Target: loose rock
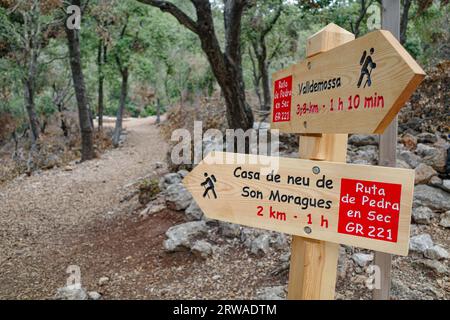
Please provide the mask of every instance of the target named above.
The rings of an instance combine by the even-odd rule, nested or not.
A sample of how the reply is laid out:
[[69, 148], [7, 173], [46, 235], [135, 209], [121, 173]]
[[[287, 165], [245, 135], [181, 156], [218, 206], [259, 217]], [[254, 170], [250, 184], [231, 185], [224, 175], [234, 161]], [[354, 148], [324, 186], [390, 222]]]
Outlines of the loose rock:
[[423, 162], [431, 166], [435, 169], [440, 172], [445, 172], [446, 163], [447, 159], [447, 150], [441, 147], [434, 147], [419, 143], [416, 149], [417, 154], [423, 157]]
[[396, 167], [400, 168], [411, 169], [411, 166], [406, 162], [400, 159], [396, 159]]
[[174, 184], [181, 183], [182, 179], [182, 177], [180, 174], [176, 173], [169, 173], [165, 175], [164, 175], [160, 183], [161, 183], [161, 187], [165, 189]]
[[269, 247], [270, 237], [268, 234], [262, 234], [252, 241], [251, 246], [251, 252], [256, 255], [264, 255], [269, 251]]
[[259, 300], [284, 300], [286, 296], [285, 290], [285, 286], [277, 286], [273, 287], [267, 287], [260, 290], [259, 291], [257, 298]]
[[415, 168], [415, 184], [424, 184], [428, 183], [430, 179], [438, 174], [432, 167], [426, 164], [422, 163]]
[[448, 259], [449, 255], [449, 253], [442, 247], [438, 245], [434, 245], [434, 246], [425, 250], [424, 255], [426, 257], [430, 259], [439, 260], [444, 259]]
[[437, 138], [435, 134], [427, 132], [425, 132], [417, 135], [417, 141], [420, 143], [425, 143], [432, 144], [436, 142], [437, 142]]
[[413, 219], [416, 223], [423, 224], [429, 224], [431, 221], [432, 216], [433, 218], [433, 211], [427, 207], [419, 206], [421, 207], [413, 208], [412, 215]]
[[426, 234], [422, 234], [412, 237], [411, 236], [409, 248], [411, 251], [423, 253], [428, 249], [432, 247], [433, 247], [433, 242], [430, 235], [425, 233]]
[[181, 179], [185, 179], [183, 178], [186, 177], [189, 173], [188, 171], [183, 169], [184, 170], [180, 170], [176, 173], [179, 175]]
[[184, 186], [180, 183], [176, 183], [169, 186], [168, 185], [166, 199], [168, 208], [179, 211], [187, 208], [191, 204], [192, 200], [192, 196]]
[[428, 184], [431, 186], [437, 187], [441, 188], [443, 183], [442, 179], [437, 176], [432, 176]]
[[442, 183], [442, 187], [445, 191], [450, 192], [450, 179], [445, 179], [447, 180], [443, 180]]
[[56, 295], [55, 293], [54, 299], [59, 300], [87, 300], [88, 296], [86, 292], [82, 287], [78, 286], [67, 286], [58, 289]]
[[201, 220], [203, 216], [203, 212], [195, 201], [196, 200], [192, 200], [189, 206], [185, 211], [185, 214], [188, 219], [192, 221], [196, 221]]
[[421, 158], [410, 151], [406, 150], [404, 150], [399, 152], [398, 152], [397, 156], [399, 160], [401, 160], [407, 163], [410, 167], [414, 169], [415, 168], [422, 162]]
[[450, 228], [450, 211], [448, 211], [441, 215], [441, 219], [440, 220], [439, 225], [444, 227], [446, 228]]
[[434, 210], [450, 210], [450, 195], [446, 191], [426, 185], [419, 185], [415, 187], [414, 194], [414, 202], [421, 204], [430, 208]]
[[413, 264], [430, 269], [434, 272], [439, 275], [444, 275], [448, 273], [448, 269], [445, 265], [440, 262], [436, 260], [435, 260], [422, 259], [418, 261], [414, 261]]
[[357, 146], [374, 145], [378, 145], [378, 139], [376, 135], [366, 135], [358, 134], [354, 134], [349, 137], [348, 142], [350, 144]]
[[357, 265], [361, 267], [365, 267], [374, 259], [374, 255], [372, 254], [358, 253], [354, 253], [351, 258]]
[[195, 256], [205, 259], [212, 255], [213, 250], [213, 246], [209, 243], [208, 242], [203, 240], [198, 240], [200, 241], [196, 241], [192, 247], [191, 250]]
[[338, 263], [337, 270], [337, 276], [342, 279], [343, 279], [346, 277], [347, 271], [347, 256], [345, 248], [342, 246], [340, 246], [339, 251]]
[[105, 276], [106, 277], [101, 277], [98, 282], [99, 285], [102, 286], [108, 283], [109, 282], [109, 278]]
[[203, 235], [207, 233], [207, 229], [205, 221], [195, 221], [177, 225], [172, 227], [167, 230], [166, 235], [168, 239], [164, 241], [164, 249], [170, 252], [175, 251], [179, 251], [192, 248], [192, 242], [198, 237]]
[[101, 299], [101, 294], [97, 292], [93, 291], [92, 291], [88, 293], [89, 299], [93, 300], [97, 300]]
[[359, 164], [373, 164], [377, 163], [378, 159], [378, 150], [376, 146], [370, 145], [366, 145], [368, 146], [363, 146], [358, 149], [354, 155], [352, 163]]
[[139, 216], [142, 218], [145, 218], [149, 216], [160, 212], [167, 208], [165, 204], [156, 204], [150, 203], [150, 205], [146, 208], [140, 212]]
[[405, 133], [400, 140], [408, 150], [413, 150], [416, 148], [417, 144], [418, 141], [416, 137], [409, 133]]
[[241, 233], [241, 229], [239, 225], [231, 223], [225, 222], [220, 222], [219, 225], [219, 230], [222, 235], [229, 238], [239, 238]]
[[286, 236], [284, 233], [274, 232], [273, 232], [270, 239], [270, 245], [276, 249], [281, 250], [288, 248], [287, 244], [288, 245]]

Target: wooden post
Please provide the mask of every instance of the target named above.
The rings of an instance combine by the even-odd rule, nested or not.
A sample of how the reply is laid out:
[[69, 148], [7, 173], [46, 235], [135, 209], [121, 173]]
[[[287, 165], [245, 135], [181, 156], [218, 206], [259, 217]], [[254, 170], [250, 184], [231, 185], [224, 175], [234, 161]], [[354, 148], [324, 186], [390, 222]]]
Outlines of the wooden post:
[[[335, 291], [337, 268], [337, 264], [339, 252], [339, 244], [293, 236], [292, 243], [288, 290], [288, 299], [293, 300], [332, 300], [335, 296]], [[324, 134], [320, 135], [305, 135], [300, 137], [300, 142], [299, 153], [300, 158], [341, 162], [346, 162], [347, 144], [347, 134]], [[308, 39], [307, 48], [307, 58], [316, 55], [355, 39], [353, 34], [341, 28], [334, 24], [330, 24]], [[311, 68], [315, 68], [312, 64]]]
[[[395, 118], [380, 137], [379, 146], [379, 165], [383, 166], [396, 167], [396, 155], [397, 135], [398, 125], [397, 116]], [[391, 276], [391, 262], [392, 258], [391, 254], [379, 252], [376, 252], [374, 262], [380, 269], [381, 274], [380, 289], [375, 289], [373, 293], [373, 300], [387, 300], [390, 298]], [[398, 40], [400, 35], [400, 0], [382, 0], [382, 29], [390, 31]]]

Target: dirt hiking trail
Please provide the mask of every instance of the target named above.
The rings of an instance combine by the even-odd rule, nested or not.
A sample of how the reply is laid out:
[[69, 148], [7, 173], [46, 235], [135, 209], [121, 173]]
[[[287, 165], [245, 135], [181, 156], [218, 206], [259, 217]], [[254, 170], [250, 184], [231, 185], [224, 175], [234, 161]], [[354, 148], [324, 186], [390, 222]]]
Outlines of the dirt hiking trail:
[[0, 187], [0, 299], [53, 299], [57, 289], [65, 286], [68, 275], [65, 270], [71, 265], [79, 265], [81, 272], [81, 284], [86, 290], [99, 292], [104, 299], [251, 299], [257, 295], [259, 287], [266, 284], [283, 283], [285, 279], [271, 276], [271, 272], [281, 263], [277, 253], [268, 253], [263, 261], [251, 255], [237, 239], [218, 239], [216, 244], [219, 251], [206, 261], [196, 258], [189, 252], [166, 253], [163, 248], [166, 230], [172, 226], [186, 221], [184, 214], [166, 209], [145, 219], [140, 218], [137, 197], [123, 201], [137, 188], [131, 186], [139, 179], [155, 171], [155, 163], [160, 162], [164, 163], [168, 146], [164, 142], [152, 118], [142, 119], [128, 119], [124, 124], [128, 136], [123, 147], [104, 153], [100, 159], [34, 174], [30, 177], [22, 176]]
[[[0, 187], [0, 298], [46, 298], [53, 295], [57, 287], [64, 286], [65, 282], [67, 263], [77, 264], [68, 257], [67, 262], [59, 259], [68, 255], [73, 248], [71, 244], [99, 222], [106, 230], [108, 221], [124, 208], [121, 201], [128, 191], [124, 187], [132, 181], [152, 172], [155, 163], [164, 159], [167, 147], [160, 136], [158, 128], [154, 125], [154, 117], [144, 119], [129, 119], [123, 123], [127, 133], [126, 145], [118, 149], [108, 151], [98, 159], [69, 167], [50, 170], [27, 177], [22, 176]], [[88, 240], [81, 245], [89, 246], [93, 245]], [[99, 228], [98, 233], [106, 231]]]

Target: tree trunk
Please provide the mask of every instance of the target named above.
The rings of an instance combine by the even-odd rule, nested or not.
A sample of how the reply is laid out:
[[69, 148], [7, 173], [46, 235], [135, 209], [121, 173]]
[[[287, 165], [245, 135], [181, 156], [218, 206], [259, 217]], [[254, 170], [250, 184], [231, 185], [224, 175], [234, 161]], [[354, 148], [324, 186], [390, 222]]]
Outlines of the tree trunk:
[[[218, 83], [222, 90], [227, 110], [227, 120], [228, 124], [231, 129], [241, 129], [246, 130], [252, 128], [254, 120], [252, 110], [246, 101], [245, 92], [245, 87], [243, 79], [241, 62], [239, 37], [237, 37], [237, 42], [230, 39], [226, 39], [225, 55], [221, 51], [220, 46], [215, 36], [212, 18], [209, 14], [204, 13], [199, 16], [198, 26], [201, 29], [200, 34], [201, 46], [207, 57]], [[240, 31], [240, 22], [239, 25], [233, 27]], [[227, 18], [227, 12], [223, 15]], [[204, 8], [200, 8], [200, 13]]]
[[412, 0], [405, 0], [404, 2], [402, 16], [401, 15], [400, 32], [400, 42], [402, 45], [405, 44], [407, 37], [407, 29], [409, 18], [409, 12]]
[[257, 97], [259, 105], [261, 110], [263, 109], [263, 105], [262, 100], [260, 89], [260, 83], [261, 77], [258, 70], [254, 57], [253, 58], [252, 48], [253, 46], [253, 49], [256, 55], [257, 46], [256, 48], [256, 42], [252, 42], [252, 46], [252, 47], [251, 47], [249, 47], [249, 55], [251, 62], [252, 66], [252, 70], [253, 82], [255, 93]]
[[57, 106], [58, 111], [60, 115], [61, 124], [60, 127], [63, 132], [64, 137], [68, 137], [69, 133], [69, 129], [66, 123], [66, 119], [65, 119], [63, 107], [61, 103], [58, 103]]
[[103, 40], [100, 40], [98, 50], [98, 57], [97, 61], [98, 67], [98, 111], [97, 109], [98, 123], [99, 131], [101, 131], [103, 127], [104, 100], [104, 82], [103, 65], [105, 61], [106, 51], [106, 45], [103, 45]]
[[[255, 53], [256, 58], [258, 67], [258, 72], [253, 72], [258, 74], [257, 82], [259, 87], [260, 80], [262, 82], [263, 100], [259, 97], [261, 109], [263, 111], [269, 111], [271, 107], [271, 86], [269, 72], [270, 58], [268, 58], [267, 54], [266, 37], [272, 30], [281, 16], [283, 8], [283, 1], [279, 0], [278, 5], [274, 14], [263, 24], [265, 25], [262, 29], [258, 31], [257, 35], [251, 41], [252, 46]], [[251, 57], [252, 61], [253, 68], [255, 69], [255, 63], [253, 57]], [[277, 49], [278, 45], [277, 45], [273, 54], [275, 54]], [[261, 20], [263, 18], [260, 16]], [[261, 104], [261, 99], [263, 101]]]
[[101, 131], [103, 127], [103, 119], [104, 105], [104, 101], [103, 84], [104, 80], [103, 76], [101, 76], [99, 77], [98, 98], [98, 121], [99, 131]]
[[261, 76], [262, 85], [263, 93], [263, 110], [266, 111], [270, 110], [271, 102], [271, 88], [267, 62], [267, 51], [264, 37], [262, 38], [260, 40], [260, 49], [257, 55], [259, 71]]
[[37, 70], [38, 56], [38, 49], [32, 47], [29, 52], [28, 71], [25, 79], [24, 80], [24, 100], [29, 119], [32, 143], [34, 147], [40, 135], [40, 127], [38, 118], [36, 113], [35, 106], [35, 87]]
[[29, 120], [31, 135], [32, 143], [34, 146], [36, 142], [39, 138], [40, 134], [39, 123], [35, 109], [34, 98], [34, 80], [29, 77], [24, 81], [24, 100]]
[[243, 13], [249, 2], [245, 0], [234, 0], [224, 1], [225, 49], [223, 53], [216, 35], [213, 16], [210, 1], [191, 0], [195, 8], [197, 20], [193, 20], [184, 12], [171, 2], [167, 1], [151, 0], [137, 0], [143, 3], [151, 5], [159, 8], [164, 12], [169, 12], [183, 25], [198, 35], [201, 42], [201, 46], [208, 59], [214, 75], [221, 88], [225, 101], [227, 112], [227, 119], [229, 127], [233, 129], [240, 129], [246, 130], [253, 127], [254, 120], [252, 110], [246, 101], [244, 84], [242, 72], [240, 39], [241, 25], [241, 18]]
[[82, 148], [82, 156], [81, 161], [91, 160], [95, 157], [95, 153], [93, 145], [93, 129], [90, 120], [90, 114], [86, 96], [86, 92], [84, 78], [82, 70], [79, 36], [79, 35], [77, 30], [72, 30], [66, 27], [65, 28], [68, 41], [69, 54], [74, 86], [78, 107], [79, 123], [81, 132]]
[[[225, 38], [225, 53], [222, 55], [219, 47], [219, 53], [225, 58], [225, 77], [219, 83], [223, 90], [228, 112], [227, 115], [229, 126], [233, 129], [241, 129], [245, 130], [253, 128], [254, 119], [252, 110], [246, 100], [245, 91], [245, 86], [242, 69], [241, 42], [241, 18], [246, 5], [246, 1], [226, 1], [224, 9], [224, 24], [226, 33]], [[217, 71], [220, 72], [220, 65]], [[199, 25], [201, 23], [199, 18]]]
[[115, 128], [113, 136], [113, 143], [114, 147], [118, 147], [119, 146], [121, 131], [122, 133], [122, 128], [123, 116], [125, 108], [128, 90], [128, 78], [129, 76], [128, 67], [124, 67], [121, 71], [122, 78], [122, 82], [119, 108], [117, 114]]
[[252, 128], [254, 120], [252, 111], [249, 105], [247, 104], [245, 94], [245, 87], [242, 78], [242, 70], [236, 70], [236, 66], [226, 58], [227, 71], [221, 75], [221, 78], [218, 82], [222, 90], [227, 109], [227, 119], [229, 127], [233, 129], [240, 129], [246, 130]]

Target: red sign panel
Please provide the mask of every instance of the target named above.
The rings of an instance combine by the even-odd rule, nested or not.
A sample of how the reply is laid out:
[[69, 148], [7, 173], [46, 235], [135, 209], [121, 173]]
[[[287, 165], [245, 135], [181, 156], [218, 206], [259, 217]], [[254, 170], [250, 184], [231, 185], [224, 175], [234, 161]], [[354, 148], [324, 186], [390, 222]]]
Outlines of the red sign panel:
[[342, 178], [341, 185], [338, 230], [339, 233], [386, 241], [393, 242], [397, 242], [401, 194], [401, 184], [395, 184], [349, 179]]
[[278, 80], [274, 82], [274, 102], [273, 106], [274, 110], [273, 115], [273, 122], [285, 122], [290, 121], [291, 117], [291, 111], [292, 89], [292, 75]]

